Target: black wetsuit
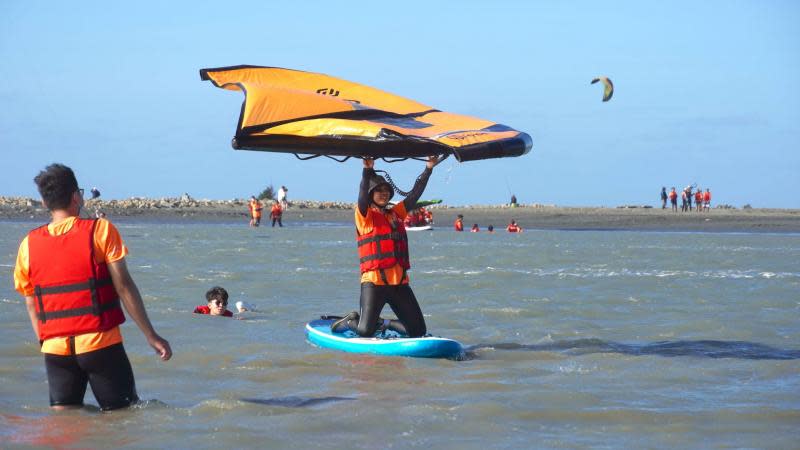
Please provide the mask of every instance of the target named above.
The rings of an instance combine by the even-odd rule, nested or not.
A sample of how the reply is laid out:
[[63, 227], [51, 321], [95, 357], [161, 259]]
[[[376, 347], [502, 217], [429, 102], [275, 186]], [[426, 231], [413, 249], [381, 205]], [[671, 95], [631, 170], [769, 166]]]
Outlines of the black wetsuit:
[[[412, 290], [408, 284], [392, 285], [383, 285], [379, 286], [369, 282], [361, 284], [360, 309], [360, 317], [357, 325], [353, 319], [347, 325], [361, 336], [373, 336], [380, 325], [411, 337], [418, 337], [427, 334], [425, 322], [421, 310]], [[374, 169], [364, 168], [362, 175], [358, 203], [359, 214], [366, 216], [372, 200], [369, 195], [369, 180], [376, 175]], [[414, 186], [409, 194], [403, 201], [406, 211], [412, 210], [421, 196], [433, 171], [427, 167], [417, 179]], [[380, 313], [387, 302], [398, 319], [379, 323]]]

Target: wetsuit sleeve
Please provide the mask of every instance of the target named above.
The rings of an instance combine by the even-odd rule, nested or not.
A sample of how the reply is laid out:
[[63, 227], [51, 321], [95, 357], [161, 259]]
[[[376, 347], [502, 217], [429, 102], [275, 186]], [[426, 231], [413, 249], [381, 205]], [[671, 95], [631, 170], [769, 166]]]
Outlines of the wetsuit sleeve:
[[370, 168], [364, 168], [362, 172], [362, 178], [359, 191], [358, 204], [358, 211], [362, 217], [366, 216], [369, 206], [370, 202], [369, 195], [369, 181], [371, 177], [375, 175], [374, 169]]
[[403, 201], [406, 210], [408, 211], [413, 210], [417, 202], [422, 195], [432, 172], [432, 169], [426, 167], [424, 171], [419, 175], [412, 189], [407, 197]]

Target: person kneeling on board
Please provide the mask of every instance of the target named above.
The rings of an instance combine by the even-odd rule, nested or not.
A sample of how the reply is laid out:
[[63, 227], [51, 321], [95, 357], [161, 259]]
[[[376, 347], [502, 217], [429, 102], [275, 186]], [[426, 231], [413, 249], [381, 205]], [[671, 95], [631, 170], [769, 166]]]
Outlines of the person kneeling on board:
[[197, 314], [202, 314], [229, 317], [233, 317], [233, 313], [227, 309], [229, 294], [223, 287], [216, 286], [208, 290], [206, 294], [207, 305], [203, 305], [197, 306], [193, 312]]
[[[364, 159], [362, 177], [355, 217], [361, 277], [360, 312], [352, 312], [331, 325], [332, 331], [343, 331], [348, 328], [365, 337], [373, 336], [378, 328], [392, 330], [410, 337], [421, 337], [427, 332], [422, 312], [410, 286], [407, 271], [410, 267], [407, 236], [403, 222], [409, 209], [413, 208], [423, 193], [433, 168], [440, 160], [435, 156], [430, 156], [426, 164], [426, 168], [418, 178], [410, 193], [403, 201], [389, 208], [389, 202], [393, 195], [393, 188], [386, 179], [376, 174], [373, 159]], [[380, 318], [381, 311], [387, 302], [399, 320], [385, 320]]]

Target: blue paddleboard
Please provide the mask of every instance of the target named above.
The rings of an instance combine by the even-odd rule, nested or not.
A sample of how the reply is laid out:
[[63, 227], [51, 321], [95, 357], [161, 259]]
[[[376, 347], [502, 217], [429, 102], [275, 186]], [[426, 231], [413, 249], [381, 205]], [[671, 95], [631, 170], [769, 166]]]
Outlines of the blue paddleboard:
[[306, 324], [306, 334], [309, 342], [319, 347], [357, 353], [366, 353], [390, 356], [421, 357], [430, 358], [447, 358], [456, 357], [463, 352], [461, 344], [454, 340], [437, 337], [427, 337], [413, 338], [403, 337], [392, 331], [386, 331], [376, 337], [364, 338], [349, 330], [342, 332], [332, 332], [330, 327], [334, 320], [330, 319], [317, 319]]

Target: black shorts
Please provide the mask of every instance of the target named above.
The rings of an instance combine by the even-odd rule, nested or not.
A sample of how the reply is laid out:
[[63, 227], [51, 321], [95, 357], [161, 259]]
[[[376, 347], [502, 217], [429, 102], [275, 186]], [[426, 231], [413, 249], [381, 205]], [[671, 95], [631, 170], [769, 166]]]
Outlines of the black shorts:
[[82, 406], [88, 382], [100, 407], [103, 411], [127, 407], [139, 400], [136, 392], [133, 372], [122, 343], [119, 343], [102, 349], [83, 354], [66, 356], [49, 354], [44, 354], [48, 380], [51, 406]]

